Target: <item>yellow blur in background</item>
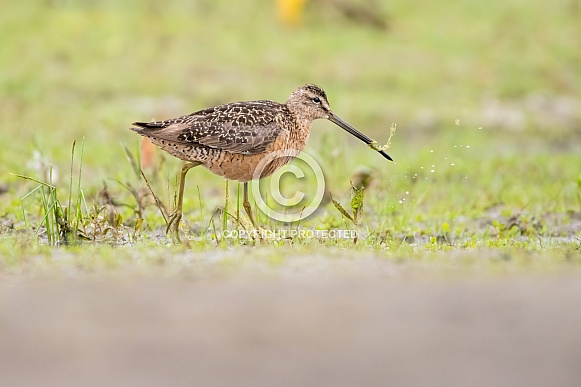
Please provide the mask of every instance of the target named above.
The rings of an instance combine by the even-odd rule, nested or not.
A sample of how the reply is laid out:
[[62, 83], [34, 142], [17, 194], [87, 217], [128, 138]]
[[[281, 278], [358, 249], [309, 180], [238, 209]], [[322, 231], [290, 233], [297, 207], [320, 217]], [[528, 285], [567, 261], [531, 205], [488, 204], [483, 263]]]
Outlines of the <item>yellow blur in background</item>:
[[282, 22], [284, 24], [288, 26], [294, 27], [300, 24], [302, 20], [303, 11], [305, 6], [306, 0], [277, 0], [279, 18]]

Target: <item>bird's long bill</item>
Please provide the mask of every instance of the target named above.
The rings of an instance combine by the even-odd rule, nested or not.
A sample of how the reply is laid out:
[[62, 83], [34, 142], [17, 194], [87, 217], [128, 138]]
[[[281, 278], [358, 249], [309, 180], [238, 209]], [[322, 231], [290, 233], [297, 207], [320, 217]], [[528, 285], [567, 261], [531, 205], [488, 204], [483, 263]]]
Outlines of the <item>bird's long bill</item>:
[[[328, 119], [351, 134], [359, 139], [369, 145], [373, 142], [373, 140], [350, 125], [337, 116], [330, 112]], [[384, 150], [377, 151], [388, 160], [393, 161], [393, 160]]]

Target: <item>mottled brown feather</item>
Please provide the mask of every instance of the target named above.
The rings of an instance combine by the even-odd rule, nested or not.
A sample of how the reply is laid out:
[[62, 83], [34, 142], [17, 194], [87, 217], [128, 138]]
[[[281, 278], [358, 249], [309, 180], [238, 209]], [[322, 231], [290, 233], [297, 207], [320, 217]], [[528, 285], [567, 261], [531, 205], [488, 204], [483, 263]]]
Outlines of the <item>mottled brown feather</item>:
[[277, 137], [282, 129], [280, 124], [284, 116], [293, 115], [285, 105], [270, 101], [258, 101], [240, 102], [222, 105], [206, 109], [184, 116], [163, 121], [143, 122], [136, 122], [132, 124], [141, 128], [131, 128], [142, 135], [185, 145], [203, 146], [230, 152], [250, 155], [263, 153], [266, 149]]

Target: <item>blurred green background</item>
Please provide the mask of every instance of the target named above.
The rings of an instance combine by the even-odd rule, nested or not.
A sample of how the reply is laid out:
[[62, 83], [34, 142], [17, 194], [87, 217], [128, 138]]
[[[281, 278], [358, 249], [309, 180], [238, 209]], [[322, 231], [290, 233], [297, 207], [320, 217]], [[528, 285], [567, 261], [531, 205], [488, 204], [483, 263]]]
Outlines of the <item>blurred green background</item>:
[[[3, 385], [112, 385], [186, 385], [190, 380], [212, 385], [479, 385], [498, 386], [579, 385], [579, 348], [581, 240], [581, 0], [443, 0], [437, 1], [381, 0], [123, 0], [2, 0], [0, 6], [0, 372]], [[350, 224], [329, 202], [297, 226], [271, 222], [255, 208], [259, 223], [266, 229], [357, 229], [359, 239], [275, 239], [260, 241], [217, 238], [221, 227], [240, 228], [235, 222], [209, 222], [214, 210], [225, 203], [225, 181], [200, 167], [188, 172], [180, 246], [165, 237], [165, 223], [142, 180], [135, 174], [123, 145], [137, 155], [142, 139], [128, 129], [134, 121], [171, 118], [225, 102], [262, 99], [284, 102], [295, 87], [314, 82], [326, 90], [335, 113], [383, 145], [394, 121], [398, 127], [388, 152], [396, 161], [391, 163], [328, 121], [316, 121], [306, 151], [320, 162], [333, 197], [349, 210], [350, 182], [368, 184], [359, 225]], [[162, 202], [169, 208], [181, 162], [159, 151], [144, 170]], [[67, 206], [71, 228], [64, 232], [46, 230], [46, 188], [15, 173], [48, 182], [51, 166], [60, 204]], [[71, 146], [76, 140], [76, 155], [70, 184]], [[230, 198], [233, 203], [240, 187], [230, 182]], [[70, 239], [79, 229], [90, 241]], [[85, 200], [76, 202], [78, 178]]]
[[[87, 197], [96, 197], [104, 179], [128, 180], [132, 173], [121, 144], [137, 150], [140, 138], [127, 129], [133, 121], [170, 118], [224, 102], [259, 99], [285, 100], [293, 89], [305, 83], [317, 83], [326, 90], [335, 113], [382, 143], [394, 121], [398, 128], [389, 152], [397, 163], [388, 163], [329, 122], [316, 122], [307, 150], [319, 154], [332, 186], [348, 195], [349, 178], [368, 167], [378, 183], [367, 200], [377, 217], [372, 225], [390, 224], [404, 234], [425, 226], [422, 214], [431, 213], [433, 225], [459, 221], [461, 214], [476, 219], [499, 204], [507, 217], [527, 210], [536, 217], [558, 211], [569, 221], [581, 208], [581, 87], [581, 1], [469, 0], [427, 2], [314, 0], [296, 5], [297, 20], [284, 13], [285, 1], [273, 1], [67, 1], [4, 1], [0, 18], [0, 153], [0, 181], [8, 192], [0, 210], [12, 214], [17, 202], [32, 186], [8, 173], [21, 173], [41, 178], [39, 164], [52, 164], [60, 170], [60, 182], [66, 186], [72, 141], [84, 138], [83, 188]], [[224, 190], [222, 180], [198, 169], [191, 175], [204, 193]], [[161, 155], [165, 175], [177, 174], [179, 161]], [[409, 215], [400, 230], [394, 215]], [[193, 198], [185, 200], [191, 211], [199, 204]]]

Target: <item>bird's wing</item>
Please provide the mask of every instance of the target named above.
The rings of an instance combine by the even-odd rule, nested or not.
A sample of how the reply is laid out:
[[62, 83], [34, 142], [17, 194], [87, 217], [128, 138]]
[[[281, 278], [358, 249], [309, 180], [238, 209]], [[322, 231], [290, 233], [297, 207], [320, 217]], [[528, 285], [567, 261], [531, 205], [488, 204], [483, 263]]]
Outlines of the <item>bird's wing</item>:
[[189, 115], [163, 121], [155, 121], [147, 123], [141, 122], [132, 123], [140, 128], [131, 129], [143, 135], [186, 145], [190, 144], [224, 150], [232, 153], [251, 154], [256, 154], [264, 152], [269, 144], [273, 142], [281, 132], [282, 128], [280, 124], [282, 116], [285, 112], [286, 106], [270, 101], [252, 101], [217, 106], [196, 112]]

